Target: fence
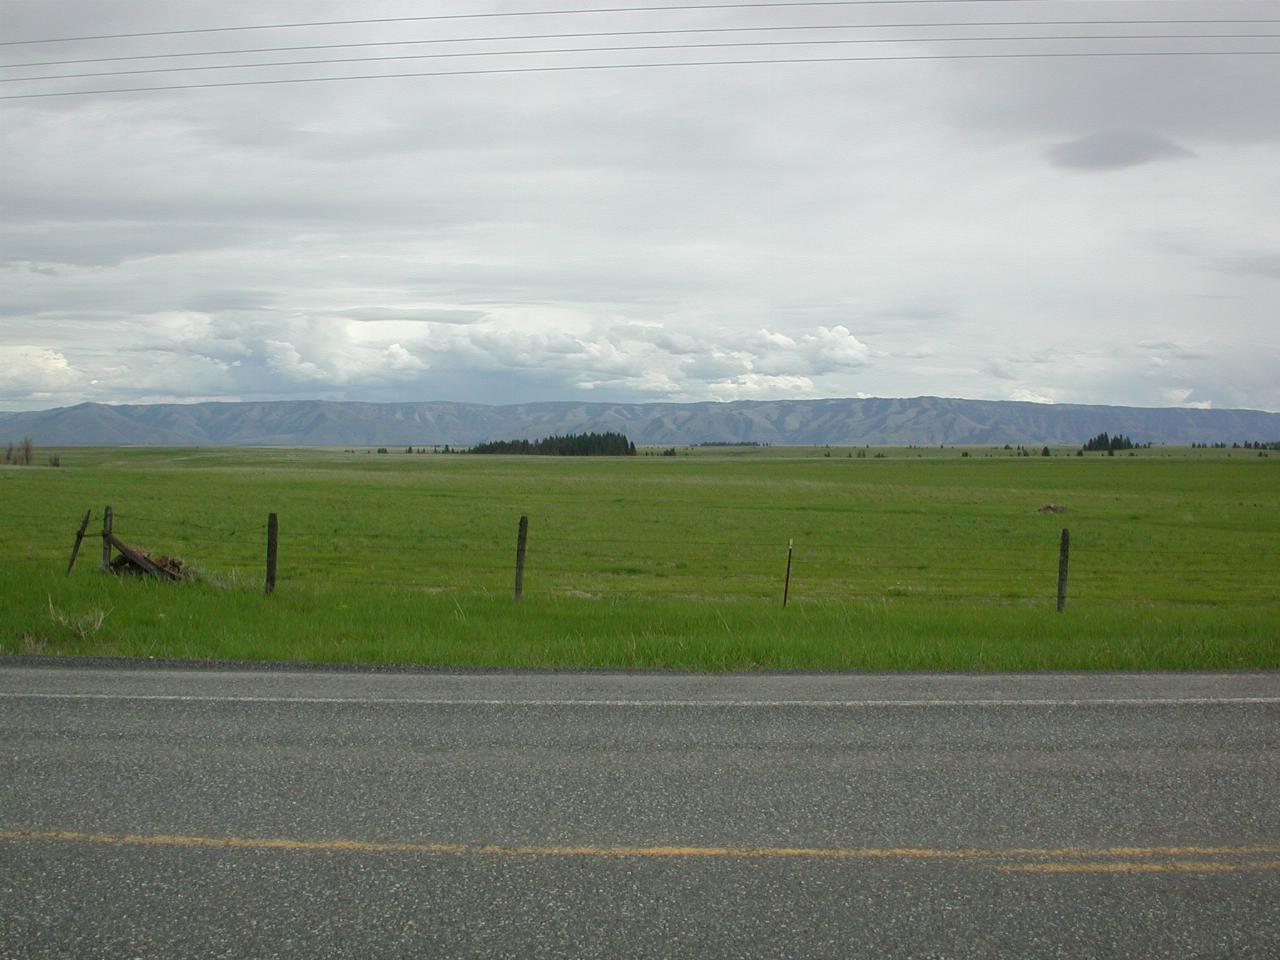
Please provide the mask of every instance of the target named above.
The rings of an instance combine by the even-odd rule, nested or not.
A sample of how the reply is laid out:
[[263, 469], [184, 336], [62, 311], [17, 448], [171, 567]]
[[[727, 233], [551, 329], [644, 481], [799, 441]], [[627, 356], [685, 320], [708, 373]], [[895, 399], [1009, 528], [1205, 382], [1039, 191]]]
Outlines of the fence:
[[[395, 529], [370, 530], [365, 524], [344, 525], [341, 513], [265, 514], [222, 524], [151, 516], [127, 510], [104, 512], [104, 566], [112, 549], [131, 543], [185, 556], [189, 565], [214, 578], [227, 575], [246, 586], [256, 581], [265, 590], [332, 587], [492, 594], [689, 600], [767, 600], [784, 604], [820, 600], [1054, 605], [1060, 611], [1068, 604], [1275, 602], [1277, 571], [1273, 557], [1244, 548], [1197, 548], [1190, 544], [1124, 542], [1096, 531], [1041, 530], [1035, 542], [994, 537], [894, 539], [883, 534], [859, 541], [820, 536], [758, 539], [639, 535], [601, 536], [585, 531], [566, 535], [535, 516], [488, 516], [470, 526], [482, 532], [433, 532], [405, 521]], [[80, 541], [94, 516], [87, 513], [76, 540]]]

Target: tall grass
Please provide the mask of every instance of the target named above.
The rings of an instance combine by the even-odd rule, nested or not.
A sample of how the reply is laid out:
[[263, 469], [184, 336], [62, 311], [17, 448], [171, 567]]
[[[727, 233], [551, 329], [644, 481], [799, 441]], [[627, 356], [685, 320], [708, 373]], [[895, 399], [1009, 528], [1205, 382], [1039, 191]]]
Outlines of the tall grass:
[[352, 663], [407, 663], [473, 666], [663, 668], [699, 670], [1164, 670], [1280, 668], [1280, 636], [1273, 607], [1161, 609], [1157, 606], [1079, 609], [1057, 614], [1051, 606], [950, 605], [942, 607], [896, 602], [800, 602], [784, 609], [777, 603], [740, 600], [704, 603], [619, 597], [601, 601], [558, 597], [531, 597], [517, 605], [507, 596], [442, 594], [399, 589], [381, 591], [374, 597], [359, 587], [297, 587], [268, 597], [246, 585], [170, 584], [97, 575], [71, 580], [54, 573], [18, 578], [8, 572], [0, 579], [9, 612], [23, 610], [20, 633], [7, 628], [3, 648], [9, 652]]

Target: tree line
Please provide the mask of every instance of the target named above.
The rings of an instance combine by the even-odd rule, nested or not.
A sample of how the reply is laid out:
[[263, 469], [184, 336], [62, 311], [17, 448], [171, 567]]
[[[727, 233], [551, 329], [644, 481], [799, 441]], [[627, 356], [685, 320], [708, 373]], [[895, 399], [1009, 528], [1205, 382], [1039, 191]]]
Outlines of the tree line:
[[1205, 443], [1192, 442], [1191, 447], [1195, 449], [1246, 449], [1280, 451], [1280, 441], [1265, 442], [1259, 441], [1246, 441], [1242, 443], [1236, 441], [1229, 444], [1225, 442]]
[[469, 452], [480, 454], [503, 454], [569, 456], [636, 456], [636, 446], [624, 434], [613, 432], [548, 436], [544, 439], [533, 441], [524, 439], [483, 443], [472, 446]]
[[1139, 447], [1130, 438], [1122, 434], [1111, 436], [1105, 431], [1088, 440], [1081, 449], [1087, 452], [1097, 451], [1110, 453], [1119, 450], [1131, 450]]

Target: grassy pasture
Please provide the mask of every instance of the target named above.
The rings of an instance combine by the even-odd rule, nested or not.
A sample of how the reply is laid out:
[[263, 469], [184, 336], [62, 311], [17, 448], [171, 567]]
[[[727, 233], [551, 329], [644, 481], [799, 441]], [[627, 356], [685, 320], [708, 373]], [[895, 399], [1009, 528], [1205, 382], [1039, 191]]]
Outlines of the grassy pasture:
[[[0, 647], [3, 651], [478, 665], [820, 669], [1164, 669], [1280, 667], [1279, 457], [1258, 457], [1250, 451], [1151, 449], [1134, 455], [1017, 457], [1002, 449], [892, 449], [707, 447], [626, 459], [488, 457], [305, 449], [66, 449], [61, 468], [0, 468], [0, 514], [8, 540], [0, 587]], [[127, 542], [183, 558], [203, 575], [201, 582], [168, 586], [98, 573], [99, 539], [88, 537], [73, 575], [63, 575], [78, 519], [92, 507], [96, 532], [104, 504], [114, 506], [116, 534]], [[280, 515], [280, 579], [274, 596], [261, 595], [267, 512]], [[521, 513], [531, 518], [524, 603], [511, 603], [516, 527]], [[1059, 533], [1071, 530], [1070, 602], [1064, 614], [1054, 612]], [[795, 540], [790, 606], [780, 606], [788, 540]]]

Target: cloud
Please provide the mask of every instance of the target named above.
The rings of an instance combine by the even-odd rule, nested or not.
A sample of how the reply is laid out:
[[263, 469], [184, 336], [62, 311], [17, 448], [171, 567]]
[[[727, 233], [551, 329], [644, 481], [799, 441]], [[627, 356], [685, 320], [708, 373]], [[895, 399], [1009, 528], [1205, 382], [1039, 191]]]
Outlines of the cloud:
[[32, 395], [54, 395], [80, 385], [84, 376], [72, 368], [66, 356], [58, 352], [31, 345], [0, 346], [0, 397], [17, 398]]
[[[1280, 73], [1262, 57], [1114, 57], [800, 64], [425, 78], [9, 101], [0, 134], [6, 169], [0, 188], [0, 342], [63, 358], [64, 371], [41, 360], [1, 405], [220, 396], [517, 402], [588, 395], [604, 400], [876, 394], [1008, 397], [1015, 390], [1064, 402], [1168, 403], [1169, 391], [1191, 390], [1184, 402], [1280, 409], [1280, 293], [1273, 197], [1280, 195]], [[211, 1], [62, 2], [16, 4], [5, 25], [14, 37], [177, 29], [226, 17]], [[822, 24], [820, 9], [668, 11], [670, 28]], [[410, 25], [344, 28], [343, 42], [427, 39]], [[241, 11], [243, 24], [296, 20], [291, 0], [262, 0]], [[480, 23], [436, 24], [432, 42], [478, 31]], [[221, 37], [226, 49], [265, 42], [246, 30]], [[115, 43], [118, 55], [155, 52], [141, 40]], [[891, 10], [867, 7], [868, 22], [892, 21]], [[333, 40], [318, 28], [304, 42]]]
[[1215, 262], [1216, 267], [1226, 273], [1270, 279], [1280, 279], [1280, 253], [1260, 252], [1251, 254], [1242, 254], [1219, 258]]
[[713, 399], [724, 401], [747, 399], [806, 398], [815, 396], [815, 384], [808, 377], [788, 375], [771, 375], [751, 373], [724, 380], [707, 383], [707, 388]]
[[[273, 398], [314, 395], [330, 397], [368, 390], [381, 396], [394, 387], [404, 397], [438, 396], [445, 385], [467, 401], [487, 400], [496, 376], [505, 379], [508, 389], [564, 397], [582, 391], [628, 398], [667, 399], [813, 395], [822, 378], [868, 365], [870, 349], [844, 326], [802, 328], [788, 334], [762, 329], [742, 341], [731, 327], [696, 338], [657, 325], [632, 323], [625, 318], [605, 322], [586, 312], [496, 308], [475, 324], [435, 324], [399, 321], [360, 321], [334, 316], [282, 316], [266, 320], [183, 311], [143, 315], [130, 322], [113, 321], [119, 339], [110, 354], [84, 353], [81, 363], [93, 373], [92, 395], [203, 397], [223, 391], [239, 396]], [[13, 384], [13, 395], [38, 388], [35, 379], [27, 377]], [[45, 352], [66, 366], [67, 356]], [[64, 377], [58, 385], [69, 388], [75, 381]]]
[[1095, 133], [1075, 140], [1054, 144], [1046, 152], [1050, 162], [1059, 167], [1089, 170], [1117, 170], [1161, 160], [1195, 157], [1193, 152], [1160, 135], [1141, 131], [1106, 131]]
[[430, 307], [363, 307], [339, 311], [336, 315], [359, 322], [378, 322], [395, 321], [419, 323], [471, 324], [482, 320], [488, 315], [485, 311], [469, 309], [453, 309]]
[[1026, 402], [1041, 404], [1052, 404], [1056, 402], [1054, 398], [1045, 394], [1039, 393], [1024, 388], [1020, 388], [1011, 392], [1008, 399], [1015, 401]]

